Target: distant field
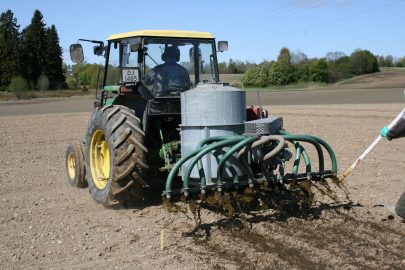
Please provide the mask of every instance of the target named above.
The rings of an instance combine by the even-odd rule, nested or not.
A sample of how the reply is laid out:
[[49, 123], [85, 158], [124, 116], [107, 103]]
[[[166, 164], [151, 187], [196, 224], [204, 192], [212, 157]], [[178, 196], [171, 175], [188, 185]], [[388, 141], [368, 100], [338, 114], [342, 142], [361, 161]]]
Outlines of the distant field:
[[381, 72], [359, 76], [342, 82], [337, 83], [338, 88], [364, 89], [375, 88], [373, 89], [384, 88], [405, 88], [405, 68], [381, 68]]
[[230, 83], [232, 85], [242, 85], [241, 79], [242, 81], [243, 74], [220, 74], [219, 77], [220, 77], [220, 81]]
[[[370, 89], [393, 88], [405, 88], [405, 68], [380, 68], [381, 72], [359, 76], [333, 84], [325, 84], [306, 82], [308, 83], [297, 83], [284, 86], [273, 86], [265, 88], [249, 88], [243, 87], [248, 91], [263, 91], [286, 90], [298, 90], [321, 89]], [[227, 82], [236, 87], [242, 87], [242, 81], [243, 74], [220, 74], [220, 81]]]
[[[381, 72], [370, 74], [360, 76], [333, 84], [326, 84], [306, 82], [307, 83], [297, 83], [284, 86], [274, 86], [263, 88], [247, 88], [242, 85], [242, 81], [243, 74], [220, 74], [220, 81], [223, 82], [230, 83], [230, 85], [238, 88], [242, 88], [248, 92], [285, 91], [316, 90], [329, 89], [382, 89], [405, 88], [405, 68], [381, 68]], [[44, 93], [37, 91], [24, 91], [24, 99], [50, 98], [55, 97], [65, 97], [89, 95], [94, 96], [94, 90], [89, 90], [89, 92], [84, 92], [80, 90], [49, 90]], [[0, 91], [0, 100], [11, 100], [15, 99], [14, 93]]]

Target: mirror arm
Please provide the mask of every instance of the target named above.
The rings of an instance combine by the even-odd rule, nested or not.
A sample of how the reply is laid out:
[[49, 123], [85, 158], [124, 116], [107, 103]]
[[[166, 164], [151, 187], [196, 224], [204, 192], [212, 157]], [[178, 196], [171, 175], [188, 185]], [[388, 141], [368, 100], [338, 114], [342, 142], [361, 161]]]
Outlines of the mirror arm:
[[78, 41], [82, 41], [89, 42], [97, 44], [99, 44], [101, 47], [102, 48], [104, 49], [104, 42], [102, 41], [93, 40], [83, 39], [78, 39]]

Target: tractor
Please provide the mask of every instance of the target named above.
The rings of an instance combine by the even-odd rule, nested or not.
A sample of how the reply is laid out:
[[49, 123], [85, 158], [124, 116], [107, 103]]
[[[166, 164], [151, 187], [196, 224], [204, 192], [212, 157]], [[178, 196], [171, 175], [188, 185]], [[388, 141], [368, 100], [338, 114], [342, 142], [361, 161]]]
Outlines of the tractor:
[[[219, 81], [217, 53], [228, 50], [227, 41], [216, 41], [212, 34], [204, 32], [165, 30], [140, 30], [109, 36], [106, 46], [103, 41], [79, 39], [80, 42], [90, 42], [94, 44], [94, 55], [105, 57], [105, 66], [98, 71], [98, 84], [94, 106], [83, 141], [69, 144], [66, 154], [67, 179], [70, 185], [76, 187], [88, 187], [91, 195], [95, 200], [107, 206], [141, 203], [151, 192], [160, 195], [167, 201], [192, 198], [224, 205], [230, 202], [229, 197], [240, 198], [249, 205], [253, 200], [258, 205], [271, 204], [275, 196], [284, 196], [282, 191], [297, 187], [308, 195], [310, 185], [328, 178], [336, 179], [337, 165], [334, 151], [323, 139], [310, 135], [293, 135], [284, 130], [282, 117], [268, 116], [268, 112], [260, 107], [246, 107], [246, 92]], [[84, 61], [83, 46], [79, 43], [70, 45], [71, 60], [76, 64]], [[313, 171], [310, 158], [303, 143], [314, 146], [318, 156], [318, 171]], [[331, 169], [325, 170], [324, 149], [329, 154]], [[293, 159], [291, 173], [287, 172], [287, 163]], [[267, 198], [253, 199], [252, 195], [259, 196], [267, 193]], [[305, 161], [304, 172], [300, 167], [301, 159]], [[294, 146], [294, 151], [290, 150], [289, 145]]]

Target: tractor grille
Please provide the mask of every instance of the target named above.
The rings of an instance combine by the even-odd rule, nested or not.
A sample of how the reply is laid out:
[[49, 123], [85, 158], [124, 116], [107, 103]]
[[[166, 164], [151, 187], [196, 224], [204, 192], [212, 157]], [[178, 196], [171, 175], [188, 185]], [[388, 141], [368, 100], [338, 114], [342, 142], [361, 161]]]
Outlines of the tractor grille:
[[281, 117], [268, 117], [270, 118], [265, 118], [246, 122], [244, 123], [245, 129], [245, 135], [264, 135], [273, 134], [275, 133], [283, 127], [283, 118]]

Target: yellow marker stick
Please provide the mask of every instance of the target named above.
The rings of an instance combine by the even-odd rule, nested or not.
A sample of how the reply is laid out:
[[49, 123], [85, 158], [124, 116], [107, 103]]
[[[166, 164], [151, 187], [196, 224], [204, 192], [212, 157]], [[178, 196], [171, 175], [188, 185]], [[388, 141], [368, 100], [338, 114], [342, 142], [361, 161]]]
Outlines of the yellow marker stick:
[[164, 236], [164, 229], [161, 229], [160, 238], [160, 250], [163, 251], [165, 247]]

